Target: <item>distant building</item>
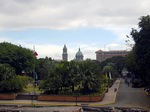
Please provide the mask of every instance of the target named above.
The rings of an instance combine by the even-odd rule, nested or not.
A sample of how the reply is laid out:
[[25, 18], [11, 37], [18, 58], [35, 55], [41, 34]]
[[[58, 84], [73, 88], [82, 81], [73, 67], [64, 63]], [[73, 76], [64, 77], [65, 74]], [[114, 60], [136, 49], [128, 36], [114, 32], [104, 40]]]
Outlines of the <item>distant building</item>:
[[62, 59], [64, 61], [68, 61], [68, 57], [67, 48], [65, 44], [63, 48]]
[[100, 62], [104, 61], [109, 58], [111, 58], [115, 56], [120, 56], [125, 57], [129, 52], [130, 51], [123, 50], [119, 50], [105, 51], [100, 50], [95, 52], [96, 54], [96, 60]]
[[79, 61], [83, 61], [84, 55], [83, 57], [83, 53], [80, 51], [80, 47], [79, 50], [76, 54], [75, 56], [75, 60]]

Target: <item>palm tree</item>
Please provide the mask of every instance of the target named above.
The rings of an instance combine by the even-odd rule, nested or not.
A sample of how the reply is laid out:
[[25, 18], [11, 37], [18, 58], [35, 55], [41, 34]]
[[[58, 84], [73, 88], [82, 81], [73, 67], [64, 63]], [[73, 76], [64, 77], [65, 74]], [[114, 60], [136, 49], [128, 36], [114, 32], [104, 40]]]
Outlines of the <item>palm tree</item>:
[[96, 69], [100, 67], [93, 61], [91, 60], [85, 60], [87, 61], [84, 61], [79, 64], [80, 66], [80, 82], [81, 80], [80, 84], [84, 94], [89, 92], [92, 91], [96, 91], [98, 90], [100, 85], [99, 84], [100, 73], [100, 69]]

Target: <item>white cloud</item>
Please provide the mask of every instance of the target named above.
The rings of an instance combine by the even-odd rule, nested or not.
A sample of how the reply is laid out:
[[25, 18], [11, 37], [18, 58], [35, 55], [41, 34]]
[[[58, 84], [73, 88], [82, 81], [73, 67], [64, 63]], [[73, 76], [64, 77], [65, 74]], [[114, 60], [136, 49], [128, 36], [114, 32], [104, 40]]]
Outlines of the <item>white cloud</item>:
[[141, 1], [133, 0], [125, 0], [127, 1], [121, 0], [112, 0], [114, 1], [106, 0], [73, 0], [43, 0], [45, 1], [39, 0], [12, 0], [8, 2], [5, 0], [1, 0], [0, 3], [0, 19], [1, 17], [0, 24], [0, 29], [18, 29], [34, 27], [42, 27], [54, 29], [61, 29], [78, 27], [91, 26], [106, 27], [110, 25], [121, 28], [122, 27], [127, 25], [131, 26], [136, 24], [137, 20], [140, 16], [149, 14], [150, 6], [149, 8], [150, 1], [148, 0]]
[[[11, 30], [21, 30], [31, 28], [44, 28], [57, 29], [61, 29], [65, 30], [66, 29], [82, 27], [99, 27], [102, 29], [106, 29], [112, 32], [118, 37], [118, 41], [106, 45], [105, 49], [109, 50], [110, 49], [117, 49], [122, 48], [126, 49], [125, 42], [120, 44], [118, 43], [126, 40], [126, 36], [130, 31], [132, 27], [135, 28], [138, 22], [138, 18], [145, 15], [149, 14], [150, 8], [149, 6], [150, 2], [149, 0], [10, 0], [9, 2], [5, 0], [0, 0], [0, 31]], [[77, 44], [71, 47], [68, 43], [68, 48], [69, 60], [74, 59], [75, 54], [78, 50], [79, 47], [81, 47], [81, 50], [84, 54], [85, 58], [91, 58], [95, 59], [95, 51], [102, 49], [104, 50], [104, 45], [102, 48], [101, 46], [95, 47], [98, 44], [92, 43], [90, 45], [82, 44]], [[61, 59], [62, 53], [62, 47], [64, 46], [58, 45], [46, 45], [36, 44], [36, 49], [39, 54], [39, 57], [43, 57], [48, 56], [54, 58]], [[11, 39], [3, 37], [0, 37], [0, 42], [9, 41], [16, 44], [20, 44], [28, 48], [32, 49], [33, 45], [27, 43], [20, 40], [20, 41], [16, 42]]]
[[[50, 45], [52, 44], [46, 45], [37, 45], [39, 44], [35, 45], [34, 44], [35, 48], [35, 49], [38, 54], [38, 58], [45, 58], [47, 56], [52, 58], [53, 59], [62, 59], [63, 46], [57, 45]], [[80, 47], [82, 54], [83, 52], [84, 58], [85, 59], [89, 58], [92, 59], [97, 59], [95, 58], [96, 56], [95, 52], [100, 48], [92, 46], [91, 48], [91, 45], [86, 45], [86, 47]], [[68, 52], [68, 58], [69, 60], [73, 60], [75, 57], [76, 53], [77, 53], [79, 48], [74, 46], [73, 47], [69, 46], [67, 46]], [[26, 47], [33, 50], [33, 46], [33, 45], [25, 43], [20, 44], [24, 47]], [[19, 44], [21, 43], [20, 41]], [[84, 44], [83, 46], [85, 46]]]

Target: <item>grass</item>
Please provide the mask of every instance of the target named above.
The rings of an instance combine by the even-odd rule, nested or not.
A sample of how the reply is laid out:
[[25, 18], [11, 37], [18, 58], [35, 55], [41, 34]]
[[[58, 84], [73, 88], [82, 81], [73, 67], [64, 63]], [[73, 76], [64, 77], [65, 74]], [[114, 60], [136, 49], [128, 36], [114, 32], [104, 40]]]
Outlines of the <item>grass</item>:
[[34, 89], [34, 86], [32, 84], [28, 84], [26, 87], [26, 89], [25, 87], [23, 92], [33, 92], [33, 91], [37, 93], [41, 93], [43, 91], [39, 90], [38, 86], [37, 85]]

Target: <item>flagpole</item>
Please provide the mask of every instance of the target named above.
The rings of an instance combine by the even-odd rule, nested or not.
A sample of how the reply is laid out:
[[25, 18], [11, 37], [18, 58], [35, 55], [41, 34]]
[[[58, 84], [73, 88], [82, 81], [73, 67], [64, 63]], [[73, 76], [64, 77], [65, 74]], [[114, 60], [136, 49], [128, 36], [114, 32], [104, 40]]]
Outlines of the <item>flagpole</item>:
[[[33, 85], [33, 89], [32, 102], [32, 107], [34, 105], [34, 101], [35, 93], [35, 58], [34, 56], [34, 61], [33, 66], [34, 64], [33, 73], [33, 81], [34, 79]], [[33, 51], [35, 54], [35, 46], [33, 46]]]

